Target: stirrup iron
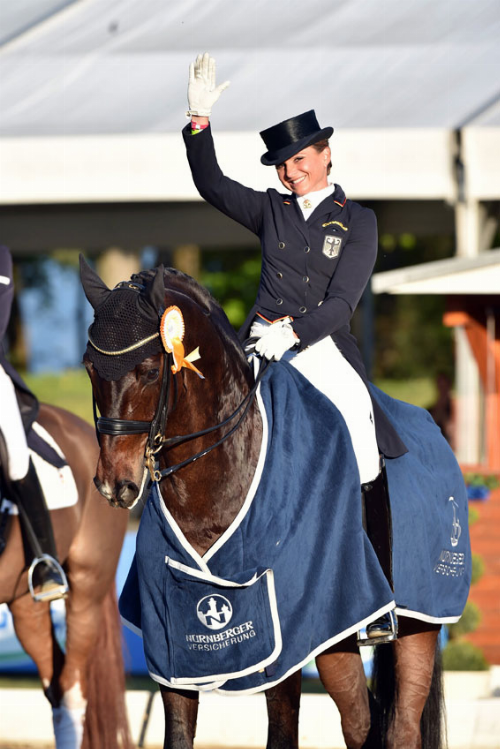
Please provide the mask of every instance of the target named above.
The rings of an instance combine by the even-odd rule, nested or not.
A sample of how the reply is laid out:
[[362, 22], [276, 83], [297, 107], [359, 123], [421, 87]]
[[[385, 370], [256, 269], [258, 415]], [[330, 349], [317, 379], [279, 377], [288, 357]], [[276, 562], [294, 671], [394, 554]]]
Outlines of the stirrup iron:
[[396, 640], [398, 636], [398, 620], [394, 609], [393, 609], [382, 615], [388, 619], [389, 629], [386, 635], [373, 636], [369, 637], [368, 630], [371, 624], [375, 623], [379, 619], [376, 619], [357, 633], [357, 646], [375, 646], [381, 644], [390, 643]]
[[[69, 584], [65, 573], [61, 565], [55, 558], [48, 554], [44, 553], [34, 559], [31, 564], [28, 573], [28, 583], [31, 596], [35, 602], [56, 600], [67, 596], [69, 592]], [[40, 564], [52, 569], [61, 578], [61, 583], [48, 590], [44, 591], [35, 592], [35, 588], [38, 584], [33, 581], [35, 571]]]

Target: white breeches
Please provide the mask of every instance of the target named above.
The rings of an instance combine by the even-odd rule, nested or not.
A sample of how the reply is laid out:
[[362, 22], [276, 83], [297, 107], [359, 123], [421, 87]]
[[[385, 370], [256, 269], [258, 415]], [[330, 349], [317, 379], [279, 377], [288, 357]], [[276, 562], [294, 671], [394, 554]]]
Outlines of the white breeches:
[[26, 476], [29, 466], [29, 451], [18, 405], [14, 386], [11, 379], [0, 364], [0, 430], [4, 437], [9, 460], [9, 478], [14, 481], [22, 479]]
[[286, 354], [284, 358], [300, 372], [319, 390], [331, 400], [343, 416], [349, 431], [359, 471], [361, 483], [369, 483], [379, 474], [379, 453], [377, 444], [372, 402], [366, 386], [358, 374], [340, 352], [331, 338], [327, 337], [289, 359]]

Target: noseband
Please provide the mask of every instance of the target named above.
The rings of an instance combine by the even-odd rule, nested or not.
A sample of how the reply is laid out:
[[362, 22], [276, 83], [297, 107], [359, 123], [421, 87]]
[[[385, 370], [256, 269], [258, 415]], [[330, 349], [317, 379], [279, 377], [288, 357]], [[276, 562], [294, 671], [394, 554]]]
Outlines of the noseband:
[[[100, 433], [112, 436], [125, 436], [149, 433], [145, 451], [144, 461], [153, 482], [158, 482], [207, 454], [220, 445], [236, 431], [246, 416], [252, 403], [263, 375], [270, 362], [262, 361], [254, 385], [236, 409], [230, 416], [220, 423], [197, 432], [185, 435], [165, 438], [168, 415], [168, 407], [171, 385], [173, 355], [165, 352], [163, 358], [162, 378], [158, 402], [155, 415], [151, 421], [141, 421], [97, 416], [95, 397], [93, 397], [93, 409], [97, 438], [100, 446]], [[156, 456], [163, 449], [169, 449], [180, 444], [211, 433], [228, 425], [242, 411], [238, 420], [226, 434], [212, 445], [179, 463], [159, 471], [159, 466]], [[177, 381], [174, 374], [174, 400], [172, 411], [176, 408], [177, 401]]]

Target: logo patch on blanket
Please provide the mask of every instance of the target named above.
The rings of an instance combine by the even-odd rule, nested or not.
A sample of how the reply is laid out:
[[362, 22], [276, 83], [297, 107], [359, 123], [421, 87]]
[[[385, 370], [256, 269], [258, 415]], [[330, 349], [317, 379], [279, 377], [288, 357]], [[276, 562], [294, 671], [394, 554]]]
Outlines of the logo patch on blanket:
[[210, 594], [199, 601], [196, 608], [198, 619], [208, 628], [214, 630], [219, 630], [229, 623], [233, 615], [233, 610], [230, 601], [226, 598], [220, 595], [214, 594]]
[[241, 677], [254, 671], [264, 669], [276, 660], [282, 646], [272, 570], [259, 570], [249, 577], [244, 573], [228, 581], [178, 563], [166, 557], [165, 561], [167, 570], [165, 585], [166, 624], [169, 634], [169, 644], [173, 666], [172, 683], [177, 685], [211, 682]]

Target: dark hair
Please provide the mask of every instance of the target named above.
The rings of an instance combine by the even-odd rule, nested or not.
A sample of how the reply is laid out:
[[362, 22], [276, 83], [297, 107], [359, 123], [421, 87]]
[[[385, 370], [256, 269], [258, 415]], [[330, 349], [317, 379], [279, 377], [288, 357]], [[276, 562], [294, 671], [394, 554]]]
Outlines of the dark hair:
[[[311, 146], [319, 153], [320, 153], [328, 147], [329, 147], [329, 141], [328, 139], [324, 139], [311, 144]], [[330, 161], [327, 168], [327, 173], [329, 176], [332, 166], [332, 164], [331, 159]]]

